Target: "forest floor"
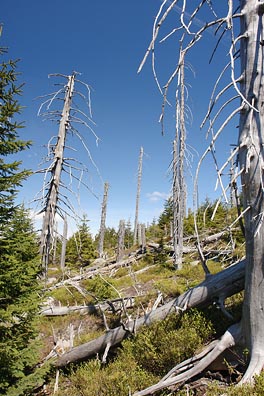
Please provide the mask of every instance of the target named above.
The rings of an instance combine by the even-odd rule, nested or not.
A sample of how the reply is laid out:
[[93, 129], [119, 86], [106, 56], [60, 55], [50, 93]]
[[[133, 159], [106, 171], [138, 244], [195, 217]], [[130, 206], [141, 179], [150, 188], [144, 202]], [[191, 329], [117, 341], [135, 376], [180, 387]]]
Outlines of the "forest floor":
[[[119, 264], [112, 259], [98, 265], [98, 260], [82, 270], [66, 270], [63, 275], [57, 267], [49, 268], [49, 277], [45, 297], [45, 310], [50, 309], [54, 311], [51, 315], [41, 315], [39, 324], [42, 347], [41, 358], [43, 362], [48, 356], [48, 361], [56, 361], [57, 357], [77, 346], [97, 338], [109, 330], [127, 322], [132, 318], [141, 317], [200, 283], [206, 278], [197, 252], [193, 252], [184, 256], [183, 269], [175, 271], [171, 255], [168, 251], [151, 247], [143, 254], [130, 251]], [[125, 343], [119, 359], [120, 346], [112, 348], [106, 356], [99, 354], [95, 355], [93, 362], [103, 361], [98, 368], [90, 365], [98, 363], [85, 362], [76, 364], [61, 370], [52, 370], [45, 386], [37, 395], [66, 394], [70, 396], [87, 395], [113, 396], [116, 391], [118, 396], [129, 396], [140, 386], [147, 386], [171, 369], [172, 362], [186, 358], [197, 352], [214, 337], [221, 336], [232, 321], [237, 321], [240, 315], [243, 292], [227, 299], [225, 305], [230, 317], [225, 316], [216, 304], [202, 310], [201, 318], [194, 312], [186, 319], [174, 320], [174, 327], [167, 331], [173, 337], [165, 341], [169, 344], [159, 345], [157, 339], [154, 344], [145, 336], [137, 335], [135, 345], [139, 344], [137, 351], [130, 352], [134, 347]], [[216, 395], [219, 390], [214, 390], [216, 380], [219, 386], [224, 386], [239, 379], [245, 367], [245, 357], [242, 351], [230, 351], [223, 355], [200, 376], [174, 389], [155, 393], [159, 395]], [[104, 376], [115, 377], [118, 363], [128, 347], [132, 367], [136, 360], [137, 369], [131, 368], [131, 377], [135, 373], [135, 380], [125, 379], [123, 388], [113, 379], [109, 386]], [[230, 265], [230, 257], [221, 254], [208, 260], [207, 265], [212, 275]], [[75, 311], [61, 315], [52, 315], [58, 307], [75, 307]], [[176, 347], [172, 348], [173, 339], [177, 339], [176, 332], [182, 333], [179, 339], [182, 344], [180, 353]], [[87, 385], [97, 378], [104, 383], [104, 388]], [[89, 370], [91, 379], [85, 381], [81, 375], [80, 370]], [[143, 379], [138, 379], [138, 367], [144, 371]], [[217, 249], [221, 250], [221, 243], [217, 243]], [[154, 326], [156, 335], [160, 330]], [[204, 326], [204, 335], [199, 333]], [[141, 352], [142, 342], [146, 345]], [[95, 270], [91, 275], [91, 266]], [[84, 310], [89, 306], [89, 313]], [[167, 357], [164, 348], [168, 349]], [[79, 378], [78, 384], [74, 381]], [[149, 363], [153, 360], [153, 366]], [[83, 365], [88, 364], [87, 369]]]

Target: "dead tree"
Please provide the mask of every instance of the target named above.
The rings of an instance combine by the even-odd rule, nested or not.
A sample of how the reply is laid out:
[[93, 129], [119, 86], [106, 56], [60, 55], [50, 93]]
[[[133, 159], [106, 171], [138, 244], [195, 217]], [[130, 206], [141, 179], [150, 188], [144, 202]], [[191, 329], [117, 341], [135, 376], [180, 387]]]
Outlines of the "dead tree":
[[138, 222], [139, 203], [140, 199], [141, 184], [142, 172], [143, 151], [143, 147], [141, 147], [140, 150], [139, 160], [138, 169], [137, 187], [136, 204], [135, 214], [134, 229], [134, 235], [133, 242], [135, 246], [137, 243]]
[[200, 284], [195, 287], [190, 289], [176, 298], [139, 318], [132, 319], [127, 323], [113, 329], [106, 330], [106, 333], [97, 338], [86, 343], [75, 347], [71, 350], [58, 357], [58, 359], [55, 363], [57, 367], [62, 367], [74, 362], [78, 362], [104, 352], [106, 348], [112, 347], [119, 344], [128, 336], [135, 332], [144, 325], [148, 326], [158, 320], [161, 320], [173, 312], [181, 312], [191, 308], [206, 306], [213, 302], [221, 305], [223, 300], [229, 296], [242, 290], [244, 286], [244, 281], [245, 261], [242, 261], [210, 277]]
[[140, 222], [138, 225], [138, 229], [137, 233], [138, 235], [137, 242], [140, 247], [142, 244], [142, 229], [141, 225], [142, 226]]
[[186, 190], [184, 174], [184, 167], [185, 145], [186, 136], [185, 125], [185, 97], [184, 74], [184, 57], [179, 70], [179, 80], [176, 99], [176, 135], [173, 144], [173, 184], [172, 188], [173, 206], [173, 233], [174, 255], [174, 265], [176, 269], [182, 269], [183, 242], [183, 223], [185, 215], [186, 203]]
[[54, 161], [52, 165], [50, 183], [45, 205], [41, 239], [41, 252], [43, 273], [47, 275], [47, 271], [49, 260], [50, 251], [54, 235], [54, 227], [55, 217], [57, 210], [57, 205], [59, 193], [59, 187], [61, 178], [61, 174], [63, 166], [64, 150], [67, 130], [68, 130], [70, 123], [69, 118], [74, 88], [75, 72], [72, 75], [68, 77], [68, 82], [65, 91], [64, 105], [60, 122], [57, 142], [54, 151]]
[[104, 249], [104, 242], [105, 228], [106, 214], [107, 208], [107, 204], [108, 194], [109, 184], [106, 182], [104, 185], [104, 193], [102, 205], [101, 216], [101, 220], [99, 234], [99, 240], [98, 249], [99, 257], [101, 258], [103, 257]]
[[[46, 119], [53, 121], [59, 122], [59, 128], [58, 135], [51, 138], [48, 144], [48, 154], [44, 161], [46, 167], [37, 173], [44, 173], [44, 180], [41, 197], [36, 201], [41, 201], [41, 209], [38, 213], [43, 213], [43, 223], [41, 235], [41, 245], [40, 249], [42, 261], [42, 268], [44, 277], [46, 277], [50, 256], [54, 238], [54, 227], [56, 213], [62, 218], [69, 212], [74, 217], [75, 211], [67, 195], [61, 193], [62, 188], [76, 195], [72, 188], [73, 181], [77, 181], [79, 190], [81, 185], [89, 189], [88, 185], [83, 180], [83, 174], [87, 171], [87, 167], [83, 164], [75, 159], [65, 155], [65, 151], [73, 150], [72, 146], [67, 148], [66, 144], [69, 134], [76, 136], [81, 142], [87, 153], [89, 159], [98, 171], [96, 166], [92, 159], [91, 154], [80, 132], [76, 129], [75, 125], [82, 125], [93, 133], [98, 143], [98, 138], [90, 124], [94, 124], [91, 118], [90, 89], [88, 85], [77, 79], [78, 72], [74, 72], [69, 76], [59, 74], [51, 75], [53, 76], [65, 78], [67, 81], [66, 85], [62, 84], [62, 88], [52, 94], [44, 96], [45, 100], [40, 106], [39, 113]], [[81, 105], [73, 102], [76, 97], [80, 98], [88, 106], [89, 116], [81, 109]], [[57, 100], [63, 101], [63, 107], [62, 111], [56, 110], [51, 110], [51, 108]], [[75, 89], [76, 83], [85, 87], [88, 92], [88, 96]], [[69, 179], [68, 186], [62, 179], [63, 174], [68, 175]]]
[[[251, 382], [260, 373], [264, 366], [264, 347], [263, 343], [264, 321], [264, 290], [263, 286], [264, 276], [264, 224], [263, 220], [264, 210], [263, 167], [264, 113], [263, 109], [264, 95], [262, 88], [264, 82], [263, 27], [264, 3], [256, 0], [240, 0], [238, 9], [234, 9], [233, 0], [217, 3], [202, 1], [199, 5], [189, 0], [183, 2], [163, 0], [154, 23], [152, 40], [140, 67], [140, 70], [149, 54], [152, 53], [154, 75], [159, 88], [160, 86], [155, 68], [155, 45], [163, 25], [169, 15], [179, 16], [177, 24], [162, 41], [181, 32], [179, 57], [175, 69], [161, 91], [164, 98], [162, 114], [163, 117], [168, 99], [169, 90], [175, 77], [181, 72], [182, 64], [193, 47], [210, 28], [215, 27], [216, 33], [220, 34], [211, 58], [217, 53], [219, 43], [224, 35], [230, 43], [229, 59], [216, 81], [206, 115], [202, 124], [209, 123], [208, 132], [212, 137], [210, 144], [199, 161], [196, 175], [196, 179], [204, 159], [208, 153], [212, 154], [217, 173], [218, 182], [224, 199], [228, 200], [226, 193], [230, 184], [224, 187], [223, 172], [233, 157], [239, 154], [240, 170], [236, 176], [240, 176], [243, 193], [243, 210], [245, 226], [246, 250], [245, 291], [242, 319], [240, 323], [230, 327], [221, 338], [206, 348], [203, 354], [187, 360], [174, 368], [157, 384], [147, 389], [134, 393], [138, 396], [152, 394], [158, 390], [188, 380], [203, 371], [225, 349], [240, 343], [249, 350], [249, 365], [240, 383]], [[224, 128], [233, 120], [239, 117], [239, 132], [238, 145], [229, 158], [222, 166], [218, 166], [214, 148]], [[196, 23], [205, 7], [208, 7], [207, 23]], [[224, 71], [230, 69], [231, 81], [226, 83], [224, 77]], [[235, 28], [236, 22], [240, 22], [240, 28]], [[237, 73], [237, 65], [240, 60], [240, 69]], [[217, 7], [217, 14], [213, 8]], [[238, 36], [235, 31], [240, 31]]]
[[67, 221], [67, 217], [65, 214], [64, 221], [63, 232], [62, 239], [61, 256], [60, 263], [61, 271], [64, 272], [65, 266], [66, 249], [67, 241], [68, 225]]
[[116, 260], [117, 262], [121, 260], [124, 254], [124, 248], [125, 230], [125, 222], [124, 220], [120, 220], [119, 224], [118, 237], [117, 255], [117, 259]]
[[141, 249], [143, 253], [146, 251], [146, 228], [144, 223], [142, 224], [141, 225]]

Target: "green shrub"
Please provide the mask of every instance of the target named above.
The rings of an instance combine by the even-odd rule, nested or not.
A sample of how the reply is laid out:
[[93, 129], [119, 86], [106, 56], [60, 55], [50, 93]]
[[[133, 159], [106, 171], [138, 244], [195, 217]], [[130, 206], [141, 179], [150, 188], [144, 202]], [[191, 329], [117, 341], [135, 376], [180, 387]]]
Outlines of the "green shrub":
[[206, 394], [208, 396], [219, 396], [224, 394], [227, 396], [263, 396], [264, 394], [264, 372], [260, 375], [255, 377], [255, 384], [253, 385], [248, 384], [244, 384], [241, 386], [232, 385], [227, 387], [220, 387], [218, 383], [216, 382], [215, 382], [208, 386], [208, 388]]
[[213, 329], [211, 323], [207, 321], [203, 314], [194, 309], [183, 315], [172, 314], [164, 320], [156, 323], [148, 328], [144, 328], [144, 331], [138, 334], [133, 343], [129, 340], [123, 343], [123, 348], [133, 354], [139, 366], [155, 375], [164, 375], [174, 366], [181, 361], [193, 355], [197, 349], [201, 347], [203, 343], [211, 337], [213, 333]]
[[113, 280], [108, 278], [104, 279], [99, 276], [95, 276], [94, 278], [86, 280], [86, 281], [82, 283], [88, 293], [92, 294], [96, 300], [102, 301], [104, 300], [118, 298], [119, 296], [117, 292], [114, 287]]
[[71, 375], [67, 377], [67, 385], [64, 390], [63, 384], [61, 390], [58, 394], [58, 396], [66, 395], [64, 394], [67, 389], [67, 396], [125, 396], [138, 390], [149, 386], [158, 380], [157, 378], [143, 370], [136, 362], [132, 355], [128, 355], [121, 352], [119, 357], [110, 364], [106, 366], [102, 366], [98, 360], [94, 360], [84, 364], [75, 371], [73, 371]]

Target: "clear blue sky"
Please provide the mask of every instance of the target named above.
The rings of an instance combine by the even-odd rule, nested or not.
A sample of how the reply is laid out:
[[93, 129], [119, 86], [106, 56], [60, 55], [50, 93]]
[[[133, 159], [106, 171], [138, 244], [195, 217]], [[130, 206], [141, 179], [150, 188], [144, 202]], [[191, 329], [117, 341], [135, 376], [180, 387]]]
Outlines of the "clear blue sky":
[[[19, 155], [25, 166], [36, 171], [47, 149], [43, 147], [57, 131], [56, 125], [41, 119], [37, 114], [41, 101], [34, 98], [54, 91], [53, 83], [59, 82], [48, 78], [49, 73], [71, 74], [74, 69], [82, 74], [80, 79], [93, 87], [92, 96], [93, 119], [96, 123], [95, 132], [101, 138], [98, 147], [88, 130], [86, 141], [101, 175], [100, 179], [84, 150], [76, 143], [78, 160], [82, 160], [89, 169], [86, 181], [99, 199], [82, 189], [79, 203], [71, 198], [78, 214], [86, 213], [90, 222], [90, 227], [94, 234], [99, 226], [103, 187], [102, 179], [110, 184], [106, 226], [117, 226], [120, 218], [134, 222], [139, 148], [144, 147], [143, 169], [139, 221], [147, 223], [158, 217], [164, 205], [164, 200], [170, 193], [171, 177], [168, 173], [171, 157], [174, 128], [173, 109], [168, 109], [166, 120], [166, 132], [163, 137], [158, 121], [161, 109], [162, 98], [154, 82], [149, 59], [142, 72], [137, 75], [137, 70], [151, 39], [153, 21], [161, 4], [161, 0], [78, 0], [74, 2], [69, 0], [23, 1], [15, 0], [11, 3], [4, 2], [1, 7], [1, 21], [4, 25], [0, 44], [9, 48], [8, 58], [21, 58], [18, 69], [25, 84], [21, 101], [24, 108], [21, 118], [25, 121], [24, 138], [34, 141], [31, 150]], [[190, 60], [196, 75], [189, 71], [186, 76], [190, 85], [188, 103], [193, 115], [193, 122], [187, 125], [188, 138], [187, 143], [194, 148], [191, 174], [194, 174], [198, 158], [208, 143], [204, 141], [205, 131], [199, 131], [199, 125], [206, 111], [206, 105], [213, 86], [215, 73], [221, 69], [218, 60], [227, 59], [228, 48], [224, 41], [220, 46], [215, 60], [209, 68], [208, 60], [213, 49], [212, 32], [208, 32], [204, 41], [194, 52]], [[157, 48], [157, 67], [161, 83], [165, 83], [175, 62], [176, 40], [172, 39]], [[212, 161], [210, 158], [201, 175], [201, 199], [207, 195], [214, 197], [215, 174]], [[38, 175], [34, 175], [24, 185], [18, 197], [28, 205], [41, 188], [43, 179]], [[224, 157], [230, 150], [229, 143], [237, 143], [236, 131], [231, 130], [220, 145]], [[172, 28], [178, 16], [176, 8], [163, 32], [163, 36]], [[192, 201], [192, 178], [188, 176], [189, 205]], [[209, 15], [208, 9], [201, 20]]]

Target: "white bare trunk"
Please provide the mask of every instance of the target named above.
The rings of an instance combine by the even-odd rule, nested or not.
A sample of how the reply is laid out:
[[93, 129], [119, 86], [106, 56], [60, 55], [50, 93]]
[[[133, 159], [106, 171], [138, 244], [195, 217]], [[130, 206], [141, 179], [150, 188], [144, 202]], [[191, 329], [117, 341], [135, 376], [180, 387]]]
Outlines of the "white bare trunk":
[[103, 256], [104, 250], [103, 252], [104, 247], [104, 243], [105, 227], [106, 216], [107, 206], [108, 193], [109, 185], [110, 184], [106, 183], [104, 185], [104, 193], [102, 205], [101, 215], [101, 219], [99, 235], [99, 242], [98, 249], [99, 257], [102, 258]]
[[142, 248], [142, 252], [145, 252], [146, 248], [146, 231], [145, 224], [141, 224], [141, 232], [142, 244], [141, 242]]
[[263, 218], [264, 212], [263, 179], [264, 162], [263, 158], [264, 126], [264, 94], [263, 87], [264, 83], [263, 70], [263, 3], [255, 0], [241, 0], [242, 15], [241, 20], [241, 36], [242, 34], [240, 55], [242, 72], [241, 91], [244, 98], [244, 107], [240, 115], [240, 135], [239, 139], [240, 151], [239, 155], [240, 165], [243, 170], [242, 179], [244, 208], [249, 208], [245, 215], [246, 254], [247, 261], [245, 279], [245, 293], [242, 324], [247, 348], [250, 354], [250, 363], [243, 381], [251, 381], [254, 375], [259, 374], [264, 364], [264, 345], [263, 341], [264, 327], [264, 237]]
[[139, 204], [140, 198], [141, 185], [142, 171], [143, 151], [143, 147], [141, 147], [140, 150], [139, 160], [138, 171], [137, 189], [136, 202], [135, 216], [134, 227], [134, 237], [133, 242], [135, 246], [137, 242], [138, 221]]
[[68, 228], [67, 217], [65, 214], [64, 221], [63, 234], [62, 241], [61, 258], [60, 263], [61, 271], [63, 272], [65, 268], [65, 262], [66, 252], [67, 238]]
[[121, 260], [124, 254], [124, 247], [125, 229], [125, 222], [124, 220], [120, 220], [119, 224], [118, 237], [117, 255], [117, 259], [116, 260], [117, 262]]
[[51, 174], [50, 186], [47, 194], [46, 205], [45, 203], [41, 240], [41, 251], [43, 275], [46, 277], [49, 262], [49, 258], [52, 241], [54, 234], [55, 214], [56, 216], [60, 181], [63, 164], [63, 159], [67, 129], [69, 128], [69, 121], [70, 111], [74, 87], [75, 73], [68, 77], [68, 82], [66, 87], [64, 105], [60, 122], [57, 142], [55, 147]]
[[173, 185], [172, 189], [173, 193], [173, 232], [174, 256], [174, 265], [176, 269], [182, 269], [183, 239], [183, 223], [186, 205], [186, 191], [184, 175], [184, 165], [185, 143], [186, 136], [185, 127], [185, 96], [184, 89], [185, 91], [184, 82], [184, 60], [180, 67], [179, 82], [179, 91], [177, 95], [180, 93], [180, 98], [177, 97], [176, 110], [176, 135], [173, 144]]

